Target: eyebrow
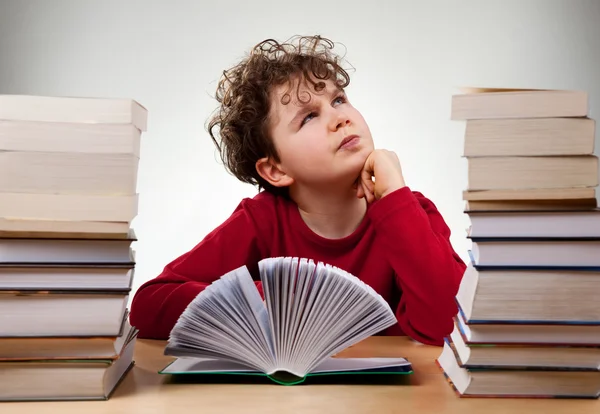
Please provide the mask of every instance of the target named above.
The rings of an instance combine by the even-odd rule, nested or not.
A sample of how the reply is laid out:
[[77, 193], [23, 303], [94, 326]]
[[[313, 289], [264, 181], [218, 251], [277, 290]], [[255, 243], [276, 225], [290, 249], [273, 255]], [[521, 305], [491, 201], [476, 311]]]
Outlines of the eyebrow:
[[[311, 112], [316, 106], [312, 100], [308, 103], [301, 103], [301, 107], [297, 111], [293, 118], [290, 120], [289, 126], [294, 125], [302, 118]], [[341, 94], [345, 95], [344, 89], [338, 88], [334, 88], [327, 94], [331, 100], [335, 96], [341, 93]]]

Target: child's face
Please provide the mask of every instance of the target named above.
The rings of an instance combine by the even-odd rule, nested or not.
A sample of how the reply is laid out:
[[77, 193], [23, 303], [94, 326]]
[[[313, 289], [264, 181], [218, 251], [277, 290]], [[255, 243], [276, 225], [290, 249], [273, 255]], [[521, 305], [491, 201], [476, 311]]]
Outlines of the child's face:
[[[339, 185], [351, 185], [359, 175], [368, 156], [373, 150], [373, 142], [369, 128], [359, 111], [350, 104], [343, 91], [340, 90], [329, 80], [325, 89], [317, 93], [304, 82], [298, 91], [297, 83], [291, 86], [284, 85], [274, 90], [271, 99], [271, 135], [280, 158], [280, 168], [293, 179], [295, 185], [330, 188]], [[287, 92], [292, 99], [283, 104], [280, 99]], [[298, 101], [298, 95], [303, 102], [311, 98], [307, 104]]]

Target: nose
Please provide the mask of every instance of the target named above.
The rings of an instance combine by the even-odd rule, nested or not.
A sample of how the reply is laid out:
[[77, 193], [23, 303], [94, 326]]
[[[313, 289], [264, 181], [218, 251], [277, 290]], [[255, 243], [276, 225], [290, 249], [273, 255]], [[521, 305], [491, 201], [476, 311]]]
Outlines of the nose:
[[342, 109], [338, 109], [333, 111], [333, 113], [331, 118], [330, 127], [332, 131], [336, 131], [340, 129], [349, 125], [350, 124], [350, 120], [345, 111], [341, 110]]

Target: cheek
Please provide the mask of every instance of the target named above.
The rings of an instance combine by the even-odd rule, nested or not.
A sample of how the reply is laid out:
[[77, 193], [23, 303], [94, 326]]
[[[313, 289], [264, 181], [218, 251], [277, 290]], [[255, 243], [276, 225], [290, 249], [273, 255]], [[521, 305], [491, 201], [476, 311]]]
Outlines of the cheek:
[[320, 128], [318, 127], [316, 121], [314, 124], [308, 125], [303, 128], [293, 139], [293, 143], [295, 150], [303, 152], [309, 152], [318, 148], [321, 148], [325, 145], [327, 145], [327, 138], [323, 136], [322, 127]]
[[303, 129], [302, 134], [298, 134], [286, 140], [281, 140], [278, 148], [281, 161], [288, 169], [298, 170], [303, 168], [311, 159], [315, 158], [317, 153], [321, 152], [318, 143], [313, 134], [308, 133], [308, 128], [306, 132]]
[[364, 129], [368, 130], [368, 126], [364, 118], [360, 112], [356, 110], [355, 111], [355, 118], [359, 124], [360, 122], [361, 127], [366, 128]]

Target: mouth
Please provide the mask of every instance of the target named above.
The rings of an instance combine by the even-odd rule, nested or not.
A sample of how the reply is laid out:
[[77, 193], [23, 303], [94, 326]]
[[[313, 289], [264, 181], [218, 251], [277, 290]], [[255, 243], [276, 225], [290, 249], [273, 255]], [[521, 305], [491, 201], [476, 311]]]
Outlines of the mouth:
[[352, 147], [358, 143], [360, 139], [358, 135], [349, 135], [342, 140], [338, 148], [339, 149], [349, 148]]

